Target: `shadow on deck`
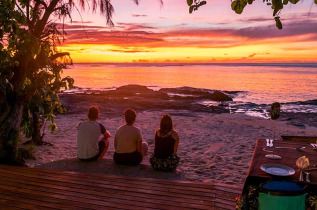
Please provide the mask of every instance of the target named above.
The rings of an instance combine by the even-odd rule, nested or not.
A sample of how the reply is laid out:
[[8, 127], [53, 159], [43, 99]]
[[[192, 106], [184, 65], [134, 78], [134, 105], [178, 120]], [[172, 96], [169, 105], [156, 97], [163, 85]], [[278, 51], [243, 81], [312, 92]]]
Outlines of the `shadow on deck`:
[[210, 183], [194, 182], [174, 180], [161, 180], [150, 178], [141, 178], [100, 174], [93, 174], [45, 169], [19, 167], [0, 165], [0, 209], [14, 209], [18, 208], [31, 209], [110, 209], [108, 208], [123, 209], [235, 209], [235, 198], [241, 194], [242, 188], [233, 186], [221, 185]]

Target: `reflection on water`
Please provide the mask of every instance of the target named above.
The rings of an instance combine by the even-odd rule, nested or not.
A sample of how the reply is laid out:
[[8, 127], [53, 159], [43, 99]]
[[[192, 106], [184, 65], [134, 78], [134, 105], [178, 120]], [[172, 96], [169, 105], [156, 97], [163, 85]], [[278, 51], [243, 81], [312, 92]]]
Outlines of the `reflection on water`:
[[243, 65], [239, 64], [217, 65], [188, 65], [184, 64], [180, 65], [159, 65], [141, 64], [143, 65], [123, 64], [119, 65], [113, 64], [75, 64], [74, 69], [68, 69], [64, 71], [64, 76], [69, 75], [75, 79], [75, 86], [96, 89], [111, 88], [129, 84], [136, 84], [145, 85], [157, 90], [162, 87], [175, 87], [188, 86], [198, 88], [237, 91], [246, 91], [235, 96], [235, 101], [251, 102], [259, 104], [269, 104], [276, 101], [281, 102], [288, 102], [303, 101], [317, 98], [317, 64], [303, 65], [299, 64], [289, 65], [291, 64], [276, 65]]
[[[63, 76], [72, 76], [75, 80], [75, 86], [80, 87], [70, 91], [66, 89], [65, 93], [71, 94], [75, 93], [98, 94], [102, 91], [113, 90], [117, 87], [129, 84], [138, 84], [147, 86], [156, 91], [162, 88], [172, 88], [185, 86], [215, 90], [238, 91], [244, 91], [230, 95], [234, 101], [229, 103], [222, 103], [206, 100], [196, 102], [208, 106], [228, 106], [231, 113], [245, 113], [252, 116], [262, 117], [268, 119], [269, 115], [270, 104], [274, 102], [284, 103], [280, 109], [285, 112], [296, 112], [317, 113], [316, 104], [286, 103], [289, 102], [306, 101], [308, 100], [317, 99], [317, 64], [242, 64], [211, 65], [203, 64], [175, 64], [171, 65], [159, 64], [75, 64], [74, 68], [65, 70]], [[192, 97], [195, 95], [189, 95], [169, 93], [170, 96], [187, 97]]]

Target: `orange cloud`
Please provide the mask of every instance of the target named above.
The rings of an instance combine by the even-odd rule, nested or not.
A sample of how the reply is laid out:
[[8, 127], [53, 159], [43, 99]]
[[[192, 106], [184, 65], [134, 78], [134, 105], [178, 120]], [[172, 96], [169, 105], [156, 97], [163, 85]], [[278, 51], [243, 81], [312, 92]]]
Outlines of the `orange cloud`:
[[[313, 19], [309, 20], [294, 22], [283, 30], [276, 30], [275, 26], [269, 25], [270, 26], [247, 27], [239, 29], [231, 28], [197, 28], [182, 25], [172, 29], [167, 29], [163, 30], [157, 27], [146, 24], [119, 23], [117, 27], [110, 29], [105, 27], [90, 25], [84, 26], [80, 24], [65, 25], [65, 29], [67, 33], [67, 41], [61, 45], [63, 49], [73, 52], [72, 56], [76, 62], [87, 62], [87, 59], [92, 62], [130, 62], [142, 60], [162, 62], [214, 62], [211, 58], [221, 62], [235, 61], [258, 62], [314, 62], [317, 58], [316, 51], [317, 47], [317, 32], [315, 28], [317, 20]], [[299, 48], [301, 52], [301, 58], [297, 57]], [[253, 18], [248, 21], [255, 21]]]

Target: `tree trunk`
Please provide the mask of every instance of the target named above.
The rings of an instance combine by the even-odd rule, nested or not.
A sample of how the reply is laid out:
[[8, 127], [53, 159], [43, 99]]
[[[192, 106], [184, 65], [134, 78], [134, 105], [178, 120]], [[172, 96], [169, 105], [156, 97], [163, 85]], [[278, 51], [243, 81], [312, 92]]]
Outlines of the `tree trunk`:
[[1, 115], [6, 115], [6, 116], [0, 123], [0, 163], [14, 165], [23, 165], [24, 163], [23, 159], [22, 159], [18, 153], [17, 146], [18, 144], [20, 127], [22, 116], [24, 106], [21, 102], [18, 101], [12, 105], [11, 107], [9, 104], [5, 111], [8, 113], [1, 113]]

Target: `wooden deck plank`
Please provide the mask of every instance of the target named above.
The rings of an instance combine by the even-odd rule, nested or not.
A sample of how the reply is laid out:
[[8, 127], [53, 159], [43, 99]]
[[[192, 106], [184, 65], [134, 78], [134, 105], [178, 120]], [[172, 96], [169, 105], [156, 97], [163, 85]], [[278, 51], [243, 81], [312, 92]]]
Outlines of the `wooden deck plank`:
[[[156, 187], [160, 187], [163, 183], [165, 189], [169, 188], [176, 189], [181, 189], [185, 186], [186, 190], [190, 190], [192, 186], [193, 188], [194, 186], [193, 190], [203, 191], [203, 189], [209, 189], [216, 186], [217, 190], [222, 189], [229, 189], [230, 192], [235, 192], [239, 194], [242, 190], [242, 186], [238, 186], [218, 184], [216, 185], [212, 183], [192, 182], [188, 181], [170, 180], [162, 180], [147, 178], [126, 177], [111, 175], [107, 175], [107, 180], [115, 182], [131, 183], [136, 183], [140, 185], [148, 185], [149, 183], [153, 186], [157, 183]], [[59, 177], [61, 177], [63, 173], [67, 179], [72, 173], [72, 180], [73, 180], [77, 179], [74, 177], [78, 177], [78, 173], [74, 172], [69, 172], [59, 171], [44, 169], [36, 169], [39, 173], [43, 172], [47, 174], [48, 170], [51, 173], [57, 173]], [[82, 176], [86, 176], [89, 180], [93, 180], [93, 182], [97, 181], [98, 182], [99, 180], [104, 181], [103, 179], [105, 175], [95, 174], [80, 174], [80, 175], [79, 179], [82, 180]], [[95, 179], [91, 179], [93, 178], [97, 178]], [[0, 169], [1, 171], [1, 166]]]
[[[25, 189], [36, 190], [46, 193], [58, 193], [67, 196], [82, 198], [83, 197], [88, 199], [97, 200], [102, 199], [105, 197], [102, 191], [90, 191], [89, 189], [83, 190], [75, 190], [71, 188], [59, 187], [56, 188], [55, 185], [49, 184], [39, 184], [35, 182], [31, 182], [28, 180], [23, 180], [9, 177], [9, 178], [1, 176], [0, 180], [0, 184], [4, 185], [6, 183], [10, 183], [10, 186], [17, 186]], [[142, 202], [142, 205], [148, 206], [147, 203], [151, 203], [152, 207], [153, 204], [168, 205], [176, 207], [192, 208], [205, 209], [204, 206], [208, 206], [211, 202], [206, 202], [199, 204], [193, 204], [184, 202], [180, 203], [173, 201], [160, 200], [158, 199], [156, 200], [144, 198], [143, 194], [130, 196], [123, 192], [123, 194], [116, 195], [117, 199], [124, 199], [123, 203], [131, 204], [131, 202]], [[111, 198], [106, 198], [107, 201], [116, 202]], [[108, 195], [113, 196], [109, 192]]]
[[0, 209], [11, 210], [11, 209], [15, 210], [20, 209], [18, 210], [24, 209], [28, 209], [33, 207], [34, 206], [22, 203], [19, 202], [19, 203], [14, 202], [14, 204], [10, 199], [6, 199], [6, 198], [1, 196], [0, 201]]
[[26, 209], [24, 208], [20, 208], [11, 206], [5, 205], [2, 204], [2, 200], [0, 198], [0, 209], [11, 210], [17, 210]]
[[[75, 185], [64, 182], [59, 182], [52, 180], [43, 180], [43, 178], [36, 178], [24, 177], [24, 175], [15, 178], [13, 174], [7, 174], [2, 172], [2, 176], [0, 179], [13, 182], [19, 182], [23, 183], [26, 182], [30, 185], [31, 184], [38, 186], [41, 186], [55, 188], [59, 190], [63, 190], [66, 186], [69, 187], [65, 190], [71, 191], [76, 190], [74, 191], [80, 192], [80, 191], [92, 194], [93, 195], [100, 195], [100, 193], [113, 193], [110, 195], [120, 198], [122, 194], [116, 195], [114, 194], [118, 191], [109, 191], [103, 192], [109, 188], [113, 187], [112, 185], [108, 184], [104, 186], [101, 185], [92, 187], [86, 184], [82, 187], [81, 184], [75, 183]], [[127, 189], [128, 185], [127, 188], [121, 188], [122, 193], [124, 192], [126, 196], [132, 195], [137, 198], [130, 198], [134, 200], [140, 198], [138, 197], [145, 198], [149, 196], [150, 200], [155, 199], [157, 203], [161, 198], [164, 203], [171, 201], [174, 203], [181, 202], [185, 205], [191, 205], [191, 203], [196, 204], [201, 204], [208, 205], [212, 197], [212, 193], [216, 193], [214, 192], [212, 190], [206, 199], [204, 199], [208, 201], [206, 203], [202, 198], [201, 200], [191, 199], [187, 202], [182, 198], [173, 197], [174, 193], [170, 193], [166, 191], [168, 194], [164, 193], [150, 192], [146, 191], [137, 194], [135, 189]], [[85, 186], [89, 186], [89, 190], [88, 192]], [[42, 184], [48, 182], [51, 184]], [[191, 198], [191, 197], [187, 195], [187, 198]], [[163, 195], [165, 195], [163, 200], [162, 198]], [[142, 202], [146, 202], [143, 199]]]
[[[66, 207], [65, 205], [61, 205], [57, 203], [51, 202], [51, 199], [45, 199], [47, 200], [42, 199], [38, 199], [34, 196], [30, 196], [29, 194], [21, 193], [17, 192], [17, 191], [5, 189], [7, 190], [0, 192], [0, 197], [6, 200], [7, 201], [7, 205], [21, 209], [30, 209], [39, 210], [46, 209], [50, 210], [54, 209], [58, 210], [59, 209], [75, 209], [70, 206]], [[82, 208], [75, 208], [78, 209], [84, 209]]]
[[[59, 193], [66, 196], [76, 197], [81, 198], [83, 197], [89, 199], [97, 199], [95, 200], [104, 199], [108, 195], [112, 196], [112, 194], [105, 194], [102, 190], [98, 191], [94, 190], [92, 191], [88, 189], [84, 190], [79, 190], [70, 188], [60, 187], [55, 187], [55, 185], [49, 184], [40, 184], [27, 180], [18, 180], [14, 177], [15, 178], [0, 177], [0, 184], [3, 184], [2, 181], [5, 183], [9, 182], [20, 187], [29, 189], [34, 190], [36, 189], [43, 192], [50, 193]], [[193, 204], [184, 202], [184, 200], [177, 200], [179, 201], [171, 200], [159, 199], [147, 198], [142, 193], [137, 196], [123, 192], [123, 193], [113, 196], [124, 201], [123, 203], [131, 204], [131, 201], [136, 202], [141, 202], [145, 205], [148, 206], [146, 203], [165, 205], [177, 207], [189, 208], [206, 209], [205, 206], [211, 205], [211, 202], [205, 202]], [[111, 198], [106, 198], [107, 201], [116, 202]]]
[[[209, 188], [209, 186], [214, 186], [214, 184], [213, 183], [201, 182], [197, 182], [178, 180], [166, 180], [149, 178], [133, 177], [110, 175], [107, 174], [107, 179], [120, 179], [132, 181], [140, 181], [144, 183], [149, 182], [154, 183], [165, 184], [169, 184], [175, 186], [183, 186], [184, 184], [188, 184], [188, 186], [203, 188]], [[39, 173], [42, 172], [45, 174], [56, 174], [61, 175], [63, 174], [69, 177], [70, 176], [75, 176], [73, 177], [79, 176], [81, 177], [86, 175], [87, 176], [93, 178], [104, 178], [105, 174], [92, 174], [80, 173], [69, 171], [60, 171], [48, 169], [35, 168], [30, 169], [32, 170], [36, 170], [38, 174]], [[3, 166], [5, 170], [17, 170], [21, 169], [24, 171], [31, 168], [24, 169], [26, 168], [19, 167], [7, 166], [0, 165], [0, 170]]]
[[[41, 202], [48, 202], [53, 203], [51, 207], [58, 206], [57, 210], [58, 209], [90, 209], [113, 208], [134, 209], [136, 208], [141, 209], [145, 208], [143, 203], [140, 205], [132, 205], [132, 202], [125, 202], [120, 199], [120, 203], [116, 198], [116, 200], [104, 199], [91, 199], [92, 197], [86, 194], [82, 197], [76, 197], [69, 194], [68, 195], [61, 191], [54, 191], [48, 188], [45, 193], [42, 188], [38, 188], [31, 186], [23, 185], [19, 184], [18, 187], [11, 183], [6, 185], [0, 181], [0, 190], [3, 190], [16, 193], [21, 196], [25, 195], [29, 195], [29, 199], [35, 199]], [[152, 208], [155, 205], [148, 205]], [[129, 203], [128, 205], [124, 203]], [[69, 207], [71, 208], [64, 208]], [[14, 194], [11, 195], [14, 196]]]
[[[103, 208], [112, 209], [112, 208], [119, 209], [235, 209], [235, 197], [240, 195], [242, 188], [238, 186], [219, 185], [211, 183], [204, 183], [185, 181], [162, 180], [147, 178], [140, 178], [98, 174], [88, 174], [82, 173], [18, 167], [0, 165], [0, 206], [8, 206], [8, 208], [45, 209], [49, 208], [66, 209], [99, 209]], [[18, 205], [6, 205], [11, 202]]]
[[[138, 185], [134, 187], [129, 183], [131, 182], [122, 184], [116, 182], [105, 180], [96, 180], [100, 183], [90, 183], [90, 179], [84, 181], [80, 179], [80, 182], [72, 180], [65, 180], [60, 177], [52, 179], [48, 176], [33, 176], [32, 174], [28, 174], [24, 173], [23, 176], [27, 176], [29, 180], [35, 180], [41, 182], [47, 182], [47, 178], [50, 181], [57, 181], [56, 185], [59, 181], [64, 183], [60, 184], [64, 186], [70, 183], [72, 184], [76, 184], [75, 187], [88, 186], [92, 187], [92, 186], [96, 187], [96, 190], [105, 189], [113, 189], [117, 190], [138, 192], [144, 193], [157, 194], [162, 195], [162, 192], [166, 195], [173, 197], [179, 196], [182, 198], [191, 198], [193, 194], [201, 196], [200, 200], [203, 199], [209, 200], [215, 192], [212, 187], [209, 191], [202, 193], [197, 194], [189, 190], [188, 191], [184, 191], [185, 188], [177, 191], [173, 189], [165, 188], [160, 184], [161, 188], [154, 187], [148, 184], [144, 186], [140, 186]], [[0, 173], [4, 174], [8, 173], [7, 177], [8, 176], [18, 175], [21, 176], [18, 172], [13, 172], [3, 171]], [[152, 190], [155, 189], [155, 192]], [[187, 188], [191, 189], [190, 187]], [[167, 192], [168, 194], [165, 194]]]
[[[197, 183], [185, 183], [191, 185], [184, 185], [184, 183], [179, 184], [172, 182], [169, 181], [171, 180], [167, 180], [167, 182], [162, 182], [156, 183], [155, 181], [157, 180], [149, 179], [151, 180], [145, 179], [147, 180], [131, 179], [127, 178], [118, 176], [109, 178], [107, 174], [107, 180], [103, 180], [104, 176], [99, 177], [101, 176], [95, 177], [98, 179], [94, 179], [94, 176], [90, 174], [80, 174], [80, 177], [76, 176], [77, 174], [71, 177], [72, 182], [76, 180], [83, 181], [83, 177], [87, 177], [86, 181], [97, 183], [104, 183], [107, 181], [111, 182], [113, 184], [121, 184], [119, 183], [125, 184], [129, 183], [129, 186], [134, 185], [143, 186], [145, 187], [150, 186], [154, 187], [158, 190], [162, 185], [164, 190], [168, 189], [173, 190], [179, 189], [180, 190], [192, 191], [205, 192], [209, 193], [210, 189], [215, 186], [212, 184], [207, 183], [206, 185], [201, 185], [195, 186], [193, 185]], [[69, 179], [69, 174], [65, 174], [65, 175], [58, 173], [58, 171], [54, 171], [54, 175], [47, 174], [47, 171], [44, 175], [48, 177], [52, 176], [55, 179], [59, 178], [65, 180]], [[23, 170], [24, 174], [28, 174], [28, 171]], [[4, 170], [0, 168], [0, 172]], [[18, 171], [19, 175], [22, 171]], [[40, 172], [35, 175], [37, 175], [42, 172]], [[191, 192], [189, 194], [193, 193], [195, 192]], [[42, 177], [44, 176], [40, 176], [38, 177]], [[30, 173], [33, 174], [34, 176], [34, 173]], [[55, 175], [57, 174], [58, 176]], [[129, 180], [128, 182], [126, 181]]]
[[[0, 197], [2, 197], [6, 196], [6, 198], [16, 202], [20, 202], [20, 200], [25, 203], [53, 209], [88, 209], [86, 208], [92, 209], [97, 209], [101, 207], [102, 206], [97, 206], [93, 208], [93, 205], [88, 203], [84, 203], [77, 199], [77, 202], [72, 201], [68, 200], [66, 196], [64, 196], [57, 194], [53, 195], [55, 194], [44, 193], [36, 190], [21, 188], [23, 187], [18, 187], [10, 185], [8, 185], [4, 186], [1, 182], [0, 187], [1, 192]], [[24, 197], [27, 200], [23, 200]]]

